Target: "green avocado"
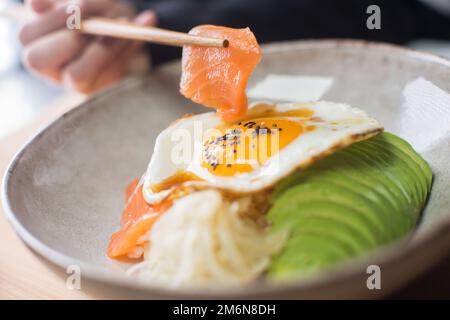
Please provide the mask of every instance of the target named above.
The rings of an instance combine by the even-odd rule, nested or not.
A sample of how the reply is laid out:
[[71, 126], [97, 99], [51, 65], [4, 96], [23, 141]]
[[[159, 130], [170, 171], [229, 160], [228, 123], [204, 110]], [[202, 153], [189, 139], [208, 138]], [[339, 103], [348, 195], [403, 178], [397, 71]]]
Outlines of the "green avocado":
[[306, 170], [299, 171], [280, 182], [271, 195], [272, 206], [267, 216], [272, 232], [287, 231], [289, 235], [283, 248], [272, 260], [268, 272], [269, 277], [275, 279], [289, 278], [293, 276], [302, 277], [326, 268], [350, 258], [366, 254], [379, 247], [403, 237], [416, 226], [421, 211], [425, 204], [432, 182], [432, 171], [427, 163], [407, 142], [392, 134], [385, 132], [367, 140], [356, 143], [349, 147], [321, 160]]

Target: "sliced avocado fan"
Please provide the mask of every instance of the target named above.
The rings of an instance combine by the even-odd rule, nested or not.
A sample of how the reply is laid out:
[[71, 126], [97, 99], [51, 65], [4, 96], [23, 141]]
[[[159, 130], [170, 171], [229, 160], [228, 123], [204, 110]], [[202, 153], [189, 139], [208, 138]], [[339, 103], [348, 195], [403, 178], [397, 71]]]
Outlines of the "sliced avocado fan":
[[308, 169], [296, 173], [278, 183], [271, 197], [272, 207], [268, 213], [268, 219], [272, 226], [272, 232], [287, 231], [289, 235], [284, 247], [272, 260], [268, 272], [270, 278], [280, 279], [305, 276], [352, 257], [368, 253], [374, 249], [402, 237], [416, 226], [421, 211], [425, 203], [432, 184], [432, 171], [426, 162], [407, 142], [392, 134], [386, 132], [368, 140], [362, 141], [319, 161]]

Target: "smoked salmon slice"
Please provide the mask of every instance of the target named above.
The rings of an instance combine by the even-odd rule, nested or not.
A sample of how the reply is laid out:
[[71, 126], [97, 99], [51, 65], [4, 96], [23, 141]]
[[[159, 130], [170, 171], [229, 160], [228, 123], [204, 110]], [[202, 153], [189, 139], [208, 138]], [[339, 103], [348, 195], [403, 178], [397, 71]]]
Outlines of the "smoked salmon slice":
[[117, 232], [112, 235], [110, 241], [107, 252], [108, 256], [112, 258], [130, 257], [139, 258], [142, 254], [143, 250], [137, 250], [145, 245], [141, 238], [150, 230], [152, 226], [163, 212], [167, 210], [171, 205], [171, 201], [164, 201], [157, 205], [150, 205], [145, 201], [142, 190], [142, 185], [139, 186], [139, 180], [137, 179], [127, 186], [125, 193], [128, 200], [122, 214], [122, 228]]
[[237, 121], [245, 115], [247, 110], [247, 97], [245, 91], [249, 77], [261, 59], [262, 55], [260, 48], [254, 35], [249, 28], [237, 29], [211, 25], [201, 25], [192, 29], [189, 33], [195, 35], [229, 40], [229, 48], [190, 46], [184, 46], [182, 60], [182, 74], [180, 86], [180, 91], [185, 97], [205, 106], [217, 109], [218, 114], [224, 121], [229, 122]]

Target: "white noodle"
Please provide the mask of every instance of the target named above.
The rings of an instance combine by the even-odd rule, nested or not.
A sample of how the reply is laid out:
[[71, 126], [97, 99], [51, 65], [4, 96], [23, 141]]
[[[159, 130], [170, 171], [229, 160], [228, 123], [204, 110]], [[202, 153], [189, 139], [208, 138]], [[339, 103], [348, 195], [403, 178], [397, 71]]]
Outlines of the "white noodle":
[[175, 201], [174, 205], [157, 220], [148, 236], [149, 243], [144, 255], [144, 262], [136, 265], [128, 270], [128, 274], [136, 276], [142, 281], [169, 285], [175, 287], [181, 286], [210, 285], [219, 284], [232, 285], [250, 281], [261, 275], [267, 268], [270, 261], [270, 257], [280, 249], [285, 239], [285, 234], [269, 234], [249, 219], [243, 218], [245, 211], [251, 209], [251, 200], [249, 196], [233, 201], [224, 198], [219, 191], [211, 189], [193, 193]]

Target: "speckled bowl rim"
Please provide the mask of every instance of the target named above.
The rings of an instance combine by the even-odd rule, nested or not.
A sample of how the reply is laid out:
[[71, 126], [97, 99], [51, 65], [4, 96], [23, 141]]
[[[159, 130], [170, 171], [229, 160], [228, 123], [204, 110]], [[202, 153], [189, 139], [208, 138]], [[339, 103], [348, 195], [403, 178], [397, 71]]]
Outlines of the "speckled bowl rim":
[[[126, 278], [117, 274], [106, 272], [104, 268], [72, 258], [53, 249], [44, 244], [22, 225], [11, 208], [9, 197], [11, 190], [11, 178], [26, 150], [34, 143], [40, 139], [44, 138], [47, 131], [66, 117], [74, 116], [80, 112], [87, 112], [96, 105], [91, 103], [98, 99], [107, 98], [109, 94], [118, 90], [123, 90], [142, 81], [142, 78], [130, 78], [95, 95], [75, 108], [65, 113], [43, 129], [32, 138], [15, 154], [4, 175], [1, 190], [2, 205], [7, 218], [17, 233], [28, 246], [54, 264], [64, 269], [70, 265], [79, 265], [82, 271], [82, 276], [92, 280], [129, 289], [133, 291], [155, 297], [166, 298], [181, 298], [196, 299], [200, 298], [217, 299], [231, 299], [276, 297], [282, 294], [294, 294], [299, 291], [305, 292], [314, 291], [313, 296], [323, 296], [317, 292], [338, 285], [342, 285], [363, 272], [368, 261], [364, 258], [355, 258], [348, 263], [344, 263], [331, 272], [307, 279], [278, 284], [256, 283], [236, 288], [206, 289], [174, 289], [143, 284], [132, 278]], [[430, 243], [440, 243], [442, 247], [441, 254], [430, 256], [426, 265], [422, 266], [422, 273], [444, 258], [450, 248], [450, 213], [435, 218], [427, 228], [411, 239], [404, 239], [384, 247], [371, 255], [370, 262], [380, 265], [388, 266], [416, 258], [418, 254], [422, 253]], [[303, 50], [323, 48], [337, 48], [344, 47], [383, 50], [390, 54], [405, 55], [424, 61], [437, 63], [450, 69], [450, 60], [433, 54], [414, 50], [399, 46], [390, 44], [357, 40], [334, 39], [312, 40], [277, 42], [262, 46], [265, 53], [295, 50]], [[380, 297], [390, 292], [379, 292]], [[409, 278], [418, 276], [414, 275]]]

